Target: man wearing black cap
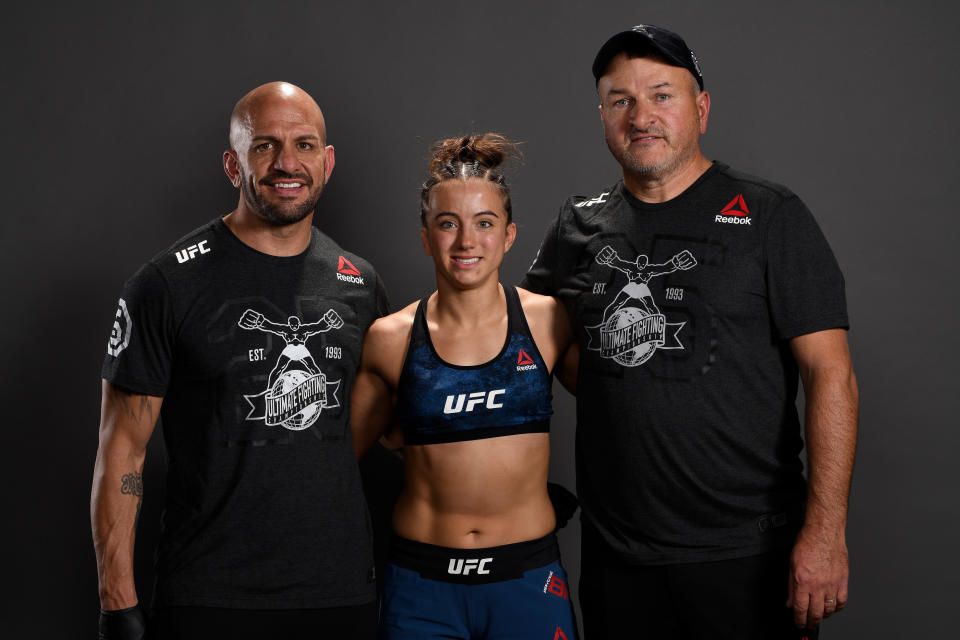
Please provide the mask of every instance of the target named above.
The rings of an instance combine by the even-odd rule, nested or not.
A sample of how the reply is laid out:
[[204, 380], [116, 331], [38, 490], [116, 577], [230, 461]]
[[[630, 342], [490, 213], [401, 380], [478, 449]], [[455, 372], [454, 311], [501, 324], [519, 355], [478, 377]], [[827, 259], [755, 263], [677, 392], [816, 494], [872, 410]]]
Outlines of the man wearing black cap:
[[[677, 34], [644, 24], [608, 39], [593, 64], [607, 146], [623, 168], [623, 180], [589, 197], [572, 197], [564, 204], [522, 286], [559, 297], [567, 304], [579, 343], [577, 458], [578, 487], [583, 508], [581, 600], [585, 631], [589, 639], [633, 637], [813, 638], [821, 620], [844, 607], [847, 597], [848, 562], [844, 531], [857, 428], [857, 389], [846, 340], [847, 318], [842, 273], [810, 212], [789, 189], [736, 171], [701, 154], [698, 138], [706, 131], [710, 105], [697, 58]], [[804, 480], [800, 455], [803, 443], [795, 399], [799, 379], [806, 395], [805, 429], [809, 482]]]

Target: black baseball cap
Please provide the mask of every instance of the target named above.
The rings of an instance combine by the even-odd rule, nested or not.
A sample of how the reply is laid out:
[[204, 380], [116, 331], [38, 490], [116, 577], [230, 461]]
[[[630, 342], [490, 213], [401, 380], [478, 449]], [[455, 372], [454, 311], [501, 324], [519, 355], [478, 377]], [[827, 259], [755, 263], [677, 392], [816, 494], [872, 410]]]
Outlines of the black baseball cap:
[[697, 57], [678, 34], [656, 26], [642, 24], [633, 27], [629, 30], [618, 33], [607, 40], [597, 53], [592, 66], [592, 70], [596, 81], [601, 77], [612, 59], [622, 51], [647, 49], [661, 55], [669, 64], [687, 69], [695, 78], [701, 90], [704, 86], [703, 76], [700, 71]]

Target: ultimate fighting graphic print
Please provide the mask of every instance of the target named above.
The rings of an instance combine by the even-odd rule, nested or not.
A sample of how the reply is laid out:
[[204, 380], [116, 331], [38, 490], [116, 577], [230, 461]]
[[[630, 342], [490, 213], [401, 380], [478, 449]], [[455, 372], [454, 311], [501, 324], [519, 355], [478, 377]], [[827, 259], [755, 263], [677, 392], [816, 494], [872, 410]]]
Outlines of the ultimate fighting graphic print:
[[586, 328], [589, 337], [588, 350], [600, 351], [600, 357], [611, 359], [624, 366], [633, 367], [641, 365], [652, 357], [657, 349], [684, 349], [678, 335], [686, 322], [668, 323], [656, 304], [647, 283], [654, 277], [669, 274], [679, 270], [689, 270], [697, 265], [696, 260], [688, 250], [681, 251], [664, 264], [650, 264], [648, 256], [640, 254], [634, 261], [623, 260], [611, 246], [605, 246], [594, 256], [597, 263], [614, 269], [626, 275], [627, 281], [610, 304], [605, 308], [600, 324]]
[[320, 370], [306, 346], [306, 342], [312, 335], [338, 329], [344, 325], [343, 319], [333, 309], [329, 309], [319, 321], [305, 324], [296, 316], [289, 316], [286, 324], [276, 323], [266, 319], [264, 315], [248, 308], [243, 313], [238, 323], [242, 329], [257, 330], [277, 335], [285, 341], [286, 345], [269, 375], [266, 389], [259, 394], [243, 396], [252, 408], [245, 420], [264, 420], [268, 426], [280, 425], [287, 429], [297, 431], [308, 429], [319, 417], [323, 408], [340, 406], [336, 395], [341, 380], [329, 381]]

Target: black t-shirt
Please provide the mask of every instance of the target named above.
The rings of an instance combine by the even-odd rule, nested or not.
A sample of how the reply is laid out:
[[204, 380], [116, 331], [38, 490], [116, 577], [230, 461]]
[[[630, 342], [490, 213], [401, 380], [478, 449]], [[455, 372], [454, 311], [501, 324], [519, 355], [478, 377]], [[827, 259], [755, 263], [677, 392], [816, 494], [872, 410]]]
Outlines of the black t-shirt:
[[168, 459], [167, 494], [157, 558], [156, 604], [252, 608], [313, 608], [367, 603], [375, 598], [370, 524], [348, 426], [350, 392], [360, 357], [363, 334], [371, 322], [388, 310], [383, 285], [368, 262], [343, 250], [314, 227], [308, 250], [294, 257], [275, 257], [256, 251], [236, 238], [219, 218], [186, 236], [142, 267], [125, 285], [102, 369], [103, 378], [132, 392], [164, 397], [161, 414]]
[[848, 325], [842, 275], [827, 243], [806, 206], [786, 188], [735, 171], [717, 162], [682, 194], [664, 204], [639, 202], [620, 182], [592, 198], [571, 197], [563, 206], [522, 286], [537, 292], [558, 296], [567, 305], [581, 349], [577, 394], [577, 478], [586, 526], [627, 561], [646, 565], [743, 557], [791, 542], [802, 520], [805, 489], [800, 458], [801, 434], [795, 403], [799, 373], [787, 340], [800, 335]]

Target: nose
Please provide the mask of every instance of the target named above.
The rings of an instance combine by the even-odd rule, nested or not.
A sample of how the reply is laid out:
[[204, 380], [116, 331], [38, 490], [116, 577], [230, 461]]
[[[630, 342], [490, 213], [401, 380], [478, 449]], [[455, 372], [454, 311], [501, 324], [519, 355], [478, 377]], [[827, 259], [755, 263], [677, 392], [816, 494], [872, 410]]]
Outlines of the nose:
[[644, 130], [650, 126], [655, 120], [654, 110], [645, 101], [638, 100], [632, 107], [628, 115], [630, 124], [636, 129], [640, 130]]
[[283, 144], [276, 153], [273, 164], [274, 169], [288, 173], [295, 173], [299, 165], [299, 161], [296, 155], [294, 147], [288, 144]]
[[458, 235], [458, 244], [460, 249], [467, 249], [472, 248], [475, 244], [475, 231], [470, 224], [461, 225]]

